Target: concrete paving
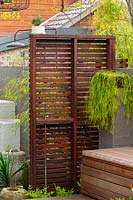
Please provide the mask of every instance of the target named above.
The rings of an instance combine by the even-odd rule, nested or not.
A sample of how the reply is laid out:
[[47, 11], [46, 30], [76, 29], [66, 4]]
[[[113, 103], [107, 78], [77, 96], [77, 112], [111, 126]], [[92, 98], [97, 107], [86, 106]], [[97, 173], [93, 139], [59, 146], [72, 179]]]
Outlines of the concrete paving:
[[78, 194], [75, 195], [68, 196], [62, 197], [56, 197], [44, 198], [34, 199], [37, 200], [95, 200], [84, 195]]

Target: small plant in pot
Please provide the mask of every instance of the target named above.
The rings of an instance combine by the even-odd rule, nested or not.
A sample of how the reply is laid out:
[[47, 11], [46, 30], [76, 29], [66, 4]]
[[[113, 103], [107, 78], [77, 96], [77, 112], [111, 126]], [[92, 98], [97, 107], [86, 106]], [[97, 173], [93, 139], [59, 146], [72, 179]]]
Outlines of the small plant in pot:
[[32, 19], [32, 24], [35, 26], [39, 26], [42, 22], [43, 21], [41, 16], [36, 16], [36, 17]]
[[32, 28], [32, 32], [30, 33], [35, 34], [45, 34], [45, 27], [44, 26], [40, 26], [43, 21], [42, 17], [40, 16], [36, 16], [36, 17], [32, 19], [32, 24], [33, 24]]

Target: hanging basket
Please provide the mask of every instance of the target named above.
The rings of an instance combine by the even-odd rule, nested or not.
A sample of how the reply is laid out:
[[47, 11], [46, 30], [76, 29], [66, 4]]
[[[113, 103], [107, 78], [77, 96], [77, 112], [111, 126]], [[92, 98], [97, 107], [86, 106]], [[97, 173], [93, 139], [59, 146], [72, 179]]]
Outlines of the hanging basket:
[[6, 12], [17, 11], [27, 9], [29, 6], [30, 0], [0, 0], [0, 12]]

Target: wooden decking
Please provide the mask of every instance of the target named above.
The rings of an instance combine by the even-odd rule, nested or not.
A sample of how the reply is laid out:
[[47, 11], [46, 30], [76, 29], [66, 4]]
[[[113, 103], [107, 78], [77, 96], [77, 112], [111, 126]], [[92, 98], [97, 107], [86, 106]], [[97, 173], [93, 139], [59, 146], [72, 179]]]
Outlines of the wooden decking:
[[106, 200], [112, 198], [119, 197], [123, 197], [127, 198], [127, 197], [131, 196], [130, 184], [132, 183], [133, 185], [133, 147], [125, 147], [123, 148], [115, 148], [107, 149], [93, 150], [83, 151], [83, 155], [81, 169], [81, 193], [84, 194], [88, 195], [90, 197], [101, 200]]

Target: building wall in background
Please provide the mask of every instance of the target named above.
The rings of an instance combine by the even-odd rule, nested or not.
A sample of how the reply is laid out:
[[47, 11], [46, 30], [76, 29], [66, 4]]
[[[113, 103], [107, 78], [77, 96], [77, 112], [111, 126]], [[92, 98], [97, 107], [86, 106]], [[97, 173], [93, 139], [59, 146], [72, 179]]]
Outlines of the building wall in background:
[[[23, 11], [15, 12], [1, 13], [0, 11], [0, 36], [3, 36], [8, 35], [12, 32], [14, 32], [19, 29], [30, 28], [31, 28], [32, 25], [31, 22], [33, 18], [34, 17], [38, 15], [42, 16], [44, 21], [46, 20], [61, 10], [62, 0], [30, 0], [30, 5], [28, 9]], [[64, 4], [67, 5], [74, 3], [77, 0], [64, 0]]]
[[90, 28], [94, 29], [95, 27], [93, 24], [93, 23], [92, 19], [93, 15], [88, 15], [88, 16], [84, 18], [72, 26], [75, 27], [85, 28], [89, 28], [92, 29]]
[[26, 46], [25, 48], [15, 49], [17, 50], [12, 50], [8, 51], [0, 52], [0, 66], [15, 67], [21, 67], [26, 68], [29, 64], [29, 50]]

